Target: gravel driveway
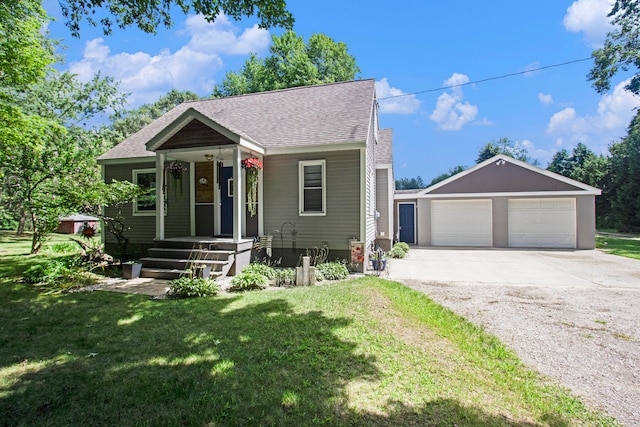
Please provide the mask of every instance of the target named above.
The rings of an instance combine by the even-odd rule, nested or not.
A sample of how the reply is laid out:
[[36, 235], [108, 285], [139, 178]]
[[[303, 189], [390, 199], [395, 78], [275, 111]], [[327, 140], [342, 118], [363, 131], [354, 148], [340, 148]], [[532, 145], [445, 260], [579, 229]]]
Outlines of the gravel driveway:
[[434, 300], [481, 326], [511, 347], [525, 363], [543, 373], [558, 380], [592, 405], [606, 411], [625, 426], [640, 426], [640, 262], [596, 251], [546, 251], [479, 249], [421, 249], [413, 248], [406, 259], [389, 261], [389, 278], [403, 283], [430, 296]]

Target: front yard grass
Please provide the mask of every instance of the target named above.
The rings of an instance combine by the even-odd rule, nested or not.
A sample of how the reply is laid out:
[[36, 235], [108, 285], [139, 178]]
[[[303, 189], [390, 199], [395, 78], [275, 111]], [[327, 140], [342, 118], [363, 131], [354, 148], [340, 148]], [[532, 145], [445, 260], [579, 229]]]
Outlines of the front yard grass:
[[[587, 408], [563, 388], [529, 370], [495, 338], [417, 292], [393, 282], [371, 277], [319, 286], [187, 300], [152, 300], [143, 296], [104, 292], [84, 292], [43, 295], [37, 288], [20, 282], [16, 277], [1, 276], [0, 289], [0, 424], [15, 426], [50, 425], [126, 425], [146, 426], [201, 425], [231, 426], [238, 425], [495, 426], [531, 426], [616, 425], [614, 421]], [[16, 259], [16, 254], [0, 253], [0, 268]]]
[[614, 255], [622, 256], [635, 259], [640, 259], [640, 239], [634, 238], [623, 238], [605, 235], [596, 235], [596, 247]]

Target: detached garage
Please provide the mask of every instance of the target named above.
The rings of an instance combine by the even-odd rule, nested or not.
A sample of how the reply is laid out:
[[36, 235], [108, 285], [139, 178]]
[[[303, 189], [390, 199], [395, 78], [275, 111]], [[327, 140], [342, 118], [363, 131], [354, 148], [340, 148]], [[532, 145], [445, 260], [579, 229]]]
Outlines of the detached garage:
[[[601, 194], [601, 190], [503, 155], [498, 155], [448, 179], [423, 190], [397, 192], [395, 196], [396, 210], [396, 239], [421, 246], [543, 248], [567, 248], [592, 249], [595, 245], [595, 196]], [[399, 215], [411, 211], [412, 215]]]

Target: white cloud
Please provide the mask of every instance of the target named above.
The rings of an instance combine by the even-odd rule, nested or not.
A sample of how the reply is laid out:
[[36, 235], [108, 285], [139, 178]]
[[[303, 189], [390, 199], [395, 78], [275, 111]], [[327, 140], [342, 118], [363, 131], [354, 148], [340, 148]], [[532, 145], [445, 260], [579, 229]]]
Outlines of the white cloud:
[[640, 107], [640, 97], [634, 95], [623, 88], [628, 84], [629, 79], [618, 84], [611, 93], [604, 95], [599, 102], [596, 114], [580, 116], [574, 108], [568, 107], [556, 113], [551, 117], [547, 126], [547, 133], [556, 137], [556, 142], [559, 147], [566, 146], [572, 146], [580, 142], [584, 143], [593, 147], [594, 151], [604, 152], [611, 142], [618, 140], [626, 134], [626, 129], [635, 112], [635, 108]]
[[376, 93], [379, 100], [380, 110], [380, 114], [414, 114], [420, 109], [421, 103], [414, 94], [406, 94], [401, 90], [390, 86], [386, 77], [381, 80], [375, 82]]
[[489, 120], [485, 117], [481, 119], [473, 122], [472, 125], [477, 126], [495, 126], [495, 123]]
[[551, 94], [545, 94], [541, 92], [539, 92], [537, 96], [538, 99], [540, 103], [544, 105], [549, 105], [554, 103], [553, 98]]
[[534, 61], [523, 68], [525, 78], [526, 77], [533, 77], [537, 72], [538, 74], [539, 70], [540, 66], [541, 66], [539, 61]]
[[[471, 104], [465, 100], [461, 86], [457, 86], [442, 94], [438, 97], [435, 108], [429, 117], [432, 121], [436, 123], [441, 130], [452, 131], [456, 131], [462, 129], [466, 124], [475, 120], [478, 112], [478, 107]], [[444, 82], [444, 86], [449, 86], [460, 85], [470, 82], [469, 78], [465, 74], [455, 73]]]
[[537, 148], [533, 142], [525, 139], [517, 142], [517, 144], [527, 149], [527, 152], [530, 157], [539, 161], [539, 165], [537, 166], [543, 167], [551, 161], [556, 151], [555, 149], [546, 150], [539, 148]]
[[610, 19], [607, 15], [611, 11], [614, 0], [575, 0], [569, 7], [563, 21], [564, 26], [568, 31], [575, 32], [583, 32], [586, 40], [592, 48], [601, 46], [607, 34], [614, 28], [610, 23]]
[[214, 23], [208, 23], [200, 16], [189, 16], [185, 23], [185, 29], [179, 33], [189, 37], [187, 43], [174, 52], [165, 49], [157, 53], [151, 53], [143, 51], [131, 52], [111, 53], [111, 49], [101, 37], [86, 42], [82, 59], [70, 64], [70, 72], [77, 74], [80, 80], [87, 81], [99, 70], [103, 76], [111, 76], [121, 82], [121, 91], [133, 93], [129, 98], [130, 107], [154, 101], [172, 89], [189, 90], [202, 95], [211, 93], [214, 85], [214, 74], [223, 68], [222, 55], [257, 53], [265, 49], [269, 43], [269, 36], [268, 32], [255, 26], [242, 31], [232, 25], [224, 15], [220, 15]]

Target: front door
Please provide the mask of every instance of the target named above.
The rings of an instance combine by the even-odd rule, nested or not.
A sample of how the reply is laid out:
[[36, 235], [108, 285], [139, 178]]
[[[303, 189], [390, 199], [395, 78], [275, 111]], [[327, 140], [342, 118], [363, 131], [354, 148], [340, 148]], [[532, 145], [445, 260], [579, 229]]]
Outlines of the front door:
[[234, 189], [233, 182], [233, 167], [223, 167], [222, 173], [221, 192], [220, 196], [221, 234], [224, 235], [233, 235], [233, 196], [234, 198], [233, 189]]
[[214, 236], [214, 185], [213, 162], [199, 162], [195, 164], [195, 181], [193, 185], [195, 189], [195, 232], [197, 236]]
[[415, 244], [415, 203], [401, 203], [398, 205], [399, 215], [399, 240], [406, 243], [411, 244]]

